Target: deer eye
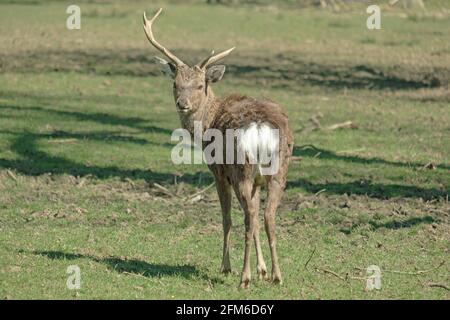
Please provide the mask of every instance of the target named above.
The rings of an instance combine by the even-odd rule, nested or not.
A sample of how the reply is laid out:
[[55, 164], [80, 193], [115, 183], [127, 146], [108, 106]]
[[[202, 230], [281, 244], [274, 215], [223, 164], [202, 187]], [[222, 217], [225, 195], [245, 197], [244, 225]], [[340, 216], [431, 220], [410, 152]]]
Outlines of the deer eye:
[[199, 85], [197, 88], [199, 90], [201, 90], [205, 87], [203, 85]]

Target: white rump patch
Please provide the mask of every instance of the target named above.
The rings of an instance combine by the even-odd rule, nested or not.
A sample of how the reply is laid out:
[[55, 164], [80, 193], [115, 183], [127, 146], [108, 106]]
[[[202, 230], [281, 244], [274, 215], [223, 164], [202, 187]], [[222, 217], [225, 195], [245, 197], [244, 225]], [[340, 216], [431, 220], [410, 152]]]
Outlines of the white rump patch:
[[[272, 127], [266, 123], [257, 123], [253, 122], [247, 127], [243, 129], [242, 133], [238, 139], [238, 150], [247, 156], [250, 164], [256, 164], [254, 175], [272, 175], [278, 170], [279, 142], [279, 130]], [[263, 166], [268, 166], [269, 164], [271, 168], [266, 168]], [[270, 170], [264, 170], [266, 169], [272, 169]]]

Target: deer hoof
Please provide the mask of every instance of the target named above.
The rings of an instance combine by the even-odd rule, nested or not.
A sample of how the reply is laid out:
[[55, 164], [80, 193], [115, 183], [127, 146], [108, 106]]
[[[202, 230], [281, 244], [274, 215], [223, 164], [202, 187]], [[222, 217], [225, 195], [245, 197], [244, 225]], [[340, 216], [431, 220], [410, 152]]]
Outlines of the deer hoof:
[[281, 276], [273, 276], [272, 279], [272, 283], [276, 285], [282, 285], [282, 280]]
[[249, 289], [250, 285], [250, 279], [245, 279], [247, 280], [241, 280], [241, 282], [239, 286], [240, 289]]
[[243, 272], [241, 276], [241, 280], [239, 288], [240, 287], [242, 289], [248, 289], [250, 285], [251, 275], [250, 277], [250, 272]]
[[225, 274], [230, 274], [232, 272], [231, 267], [232, 266], [228, 265], [224, 264], [226, 265], [222, 265], [220, 271], [220, 273]]
[[267, 270], [263, 269], [259, 269], [258, 271], [257, 269], [258, 279], [261, 280], [266, 280], [268, 279]]
[[220, 271], [220, 273], [224, 274], [225, 275], [231, 274], [232, 271], [231, 268], [224, 268], [222, 267]]

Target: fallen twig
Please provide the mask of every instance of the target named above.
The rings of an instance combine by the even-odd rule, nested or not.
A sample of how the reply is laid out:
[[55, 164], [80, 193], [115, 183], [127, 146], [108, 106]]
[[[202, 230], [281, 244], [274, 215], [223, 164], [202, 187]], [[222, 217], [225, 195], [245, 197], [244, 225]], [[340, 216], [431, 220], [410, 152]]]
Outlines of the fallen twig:
[[342, 128], [356, 129], [359, 127], [351, 121], [345, 121], [347, 122], [339, 123], [327, 127], [326, 129], [329, 130], [344, 129]]
[[18, 181], [17, 177], [15, 175], [11, 170], [7, 169], [6, 171], [9, 177], [15, 181], [16, 182]]
[[311, 123], [312, 124], [299, 130], [302, 133], [308, 133], [317, 130], [321, 129], [320, 118], [324, 117], [323, 116], [320, 112], [319, 114], [313, 115], [309, 120]]
[[423, 169], [435, 170], [436, 169], [436, 165], [431, 162], [429, 162], [423, 166]]
[[319, 271], [333, 275], [338, 278], [342, 280], [343, 281], [347, 281], [346, 278], [343, 277], [335, 272], [331, 270], [326, 269], [316, 268]]
[[309, 145], [305, 145], [298, 148], [301, 150], [307, 150], [311, 149], [318, 150], [318, 148], [313, 145], [307, 144]]
[[315, 247], [312, 252], [305, 264], [304, 267], [306, 270], [307, 266], [311, 260], [317, 248], [318, 247]]
[[326, 189], [322, 189], [320, 190], [313, 195], [317, 196], [322, 193], [326, 191]]
[[336, 154], [340, 154], [353, 153], [364, 151], [367, 149], [365, 148], [361, 148], [357, 149], [347, 150], [337, 151]]
[[73, 143], [78, 141], [78, 139], [72, 138], [68, 139], [54, 139], [47, 141], [50, 143]]
[[195, 193], [194, 194], [187, 197], [186, 200], [192, 199], [199, 195], [200, 195], [208, 190], [213, 186], [215, 185], [215, 182], [212, 183], [203, 189]]
[[203, 198], [204, 197], [200, 194], [198, 195], [193, 197], [188, 200], [190, 203], [194, 203], [202, 200]]
[[441, 214], [448, 216], [449, 216], [449, 213], [443, 210], [433, 208], [429, 208], [428, 211], [432, 213], [436, 213]]
[[368, 280], [366, 279], [368, 278], [364, 277], [353, 276], [348, 273], [346, 273], [345, 277], [340, 275], [337, 273], [333, 271], [328, 269], [316, 268], [316, 270], [333, 275], [343, 281], [348, 282], [348, 280], [352, 279], [353, 280]]
[[125, 178], [125, 181], [129, 183], [132, 187], [135, 187], [135, 183], [129, 178]]
[[309, 119], [315, 128], [319, 129], [321, 126], [319, 119], [323, 117], [324, 116], [320, 113], [315, 115], [314, 115]]
[[438, 266], [425, 270], [421, 270], [414, 272], [409, 272], [393, 270], [383, 270], [383, 272], [400, 274], [413, 275], [420, 275], [431, 272], [438, 269], [439, 268], [444, 265], [446, 261], [442, 261]]
[[162, 186], [157, 183], [153, 183], [153, 186], [157, 188], [165, 194], [171, 196], [171, 197], [175, 197], [180, 198], [179, 196], [173, 193], [166, 188]]
[[437, 283], [427, 283], [426, 285], [430, 287], [442, 288], [448, 291], [450, 291], [450, 287], [447, 286], [443, 284]]
[[145, 276], [145, 275], [137, 273], [133, 273], [125, 271], [120, 272], [127, 275], [128, 275], [140, 277], [147, 279], [149, 278]]

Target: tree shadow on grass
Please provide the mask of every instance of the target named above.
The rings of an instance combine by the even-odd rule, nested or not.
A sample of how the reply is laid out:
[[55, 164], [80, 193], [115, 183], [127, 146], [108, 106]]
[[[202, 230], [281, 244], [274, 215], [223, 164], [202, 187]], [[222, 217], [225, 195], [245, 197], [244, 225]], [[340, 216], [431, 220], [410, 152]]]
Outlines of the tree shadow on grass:
[[[115, 166], [107, 166], [103, 167], [78, 163], [60, 156], [54, 156], [40, 150], [37, 144], [39, 139], [71, 139], [105, 141], [122, 142], [170, 148], [174, 146], [170, 143], [153, 142], [149, 140], [109, 131], [83, 132], [77, 132], [55, 131], [50, 133], [18, 132], [1, 131], [2, 134], [15, 135], [10, 144], [11, 151], [19, 155], [21, 159], [0, 159], [0, 167], [13, 169], [24, 174], [33, 176], [50, 173], [55, 174], [69, 174], [75, 176], [85, 176], [89, 175], [102, 179], [114, 177], [136, 179], [143, 179], [150, 182], [164, 182], [173, 181], [173, 173], [168, 173], [142, 169], [126, 169]], [[135, 117], [125, 117], [109, 114], [58, 110], [39, 106], [25, 107], [8, 104], [0, 105], [0, 109], [19, 111], [30, 111], [72, 118], [77, 122], [92, 121], [100, 124], [124, 126], [146, 132], [153, 132], [170, 136], [171, 130], [148, 124], [146, 119]], [[181, 181], [199, 186], [203, 186], [210, 183], [212, 179], [200, 179], [202, 172], [194, 174], [184, 174]]]
[[[314, 183], [305, 179], [297, 179], [296, 181], [287, 181], [287, 188], [291, 188], [300, 187], [312, 193], [316, 193], [323, 190], [327, 193], [338, 194], [349, 194], [366, 195], [372, 198], [376, 198], [384, 200], [397, 197], [412, 197], [421, 198], [425, 200], [437, 199], [442, 197], [444, 198], [450, 194], [450, 189], [439, 190], [434, 188], [423, 188], [412, 185], [388, 184], [373, 183], [364, 179], [360, 179], [349, 182], [336, 182]], [[412, 168], [423, 168], [425, 164], [417, 163], [407, 163], [395, 162], [377, 158], [365, 158], [357, 156], [339, 155], [333, 152], [307, 145], [309, 146], [303, 146], [295, 147], [293, 154], [295, 156], [344, 161], [352, 163], [368, 165], [379, 164], [399, 167]], [[450, 169], [448, 165], [439, 164], [437, 168]]]
[[[369, 221], [368, 223], [373, 231], [384, 228], [392, 230], [396, 230], [404, 228], [409, 228], [421, 224], [431, 224], [437, 221], [433, 217], [429, 216], [422, 217], [414, 217], [401, 221], [397, 220], [393, 220], [381, 223], [373, 220]], [[341, 228], [340, 231], [346, 234], [350, 234], [357, 228], [364, 223], [357, 223], [347, 228]]]
[[145, 123], [149, 120], [137, 117], [124, 117], [116, 115], [104, 113], [87, 113], [76, 111], [70, 111], [53, 109], [40, 106], [21, 106], [9, 104], [5, 105], [0, 105], [0, 109], [18, 111], [30, 111], [41, 112], [53, 115], [72, 118], [78, 121], [90, 121], [106, 125], [120, 125], [148, 132], [152, 132], [169, 135], [173, 132], [169, 129], [147, 124]]
[[[255, 84], [255, 80], [262, 85], [298, 91], [299, 86], [309, 85], [339, 89], [343, 88], [381, 90], [416, 89], [442, 86], [448, 83], [448, 67], [435, 68], [431, 71], [426, 69], [421, 69], [414, 71], [404, 67], [387, 68], [380, 65], [367, 66], [349, 61], [345, 63], [314, 62], [294, 51], [281, 53], [276, 55], [261, 54], [250, 51], [235, 52], [227, 64], [227, 76], [232, 80], [245, 81]], [[128, 49], [107, 51], [101, 50], [48, 50], [14, 54], [3, 57], [7, 63], [0, 70], [5, 71], [34, 73], [51, 72], [76, 72], [112, 76], [117, 75], [123, 75], [131, 77], [141, 77], [156, 76], [161, 73], [146, 49]], [[186, 61], [197, 61], [206, 54], [204, 50], [181, 48], [172, 49]], [[46, 56], [46, 63], [42, 64], [42, 56]]]
[[[228, 66], [227, 70], [227, 74], [238, 79], [244, 79], [248, 78], [259, 79], [265, 83], [269, 83], [273, 88], [289, 89], [293, 90], [297, 89], [299, 85], [309, 84], [309, 85], [339, 89], [347, 88], [354, 89], [390, 90], [413, 89], [436, 87], [440, 85], [439, 79], [433, 77], [420, 75], [417, 80], [408, 79], [408, 74], [399, 75], [397, 74], [389, 74], [388, 71], [362, 65], [342, 66], [319, 64], [312, 62], [300, 61], [297, 59], [291, 65], [279, 65], [233, 64]], [[281, 59], [288, 59], [288, 57], [280, 56]]]
[[[107, 166], [103, 167], [92, 165], [87, 165], [70, 160], [63, 157], [51, 155], [38, 149], [37, 142], [39, 138], [48, 138], [48, 135], [44, 135], [27, 132], [25, 132], [16, 136], [11, 145], [11, 150], [21, 156], [21, 159], [0, 159], [0, 167], [13, 169], [23, 174], [35, 176], [51, 173], [54, 174], [69, 174], [75, 176], [92, 176], [101, 179], [105, 179], [113, 177], [118, 177], [122, 179], [143, 179], [149, 182], [169, 182], [173, 181], [174, 173], [140, 169], [126, 169], [115, 166]], [[211, 183], [212, 177], [200, 179], [200, 176], [204, 177], [201, 171], [194, 174], [187, 173], [183, 175], [181, 181], [194, 185], [203, 186]], [[67, 135], [61, 134], [65, 137], [72, 137], [71, 133]], [[87, 133], [85, 137], [94, 138]], [[138, 141], [130, 140], [134, 142], [143, 143], [139, 139]]]
[[[423, 168], [426, 164], [411, 162], [406, 163], [400, 162], [396, 162], [374, 157], [375, 158], [366, 158], [358, 156], [350, 155], [339, 155], [334, 152], [327, 150], [315, 147], [314, 145], [305, 145], [301, 146], [295, 146], [293, 151], [293, 155], [295, 156], [324, 159], [329, 160], [335, 160], [344, 161], [352, 163], [364, 164], [368, 165], [375, 164], [389, 165], [391, 166], [411, 168]], [[450, 170], [450, 166], [444, 164], [440, 164], [436, 167], [445, 169]]]
[[444, 198], [450, 193], [450, 189], [444, 190], [440, 190], [432, 188], [427, 189], [415, 186], [402, 185], [396, 184], [385, 184], [373, 183], [362, 180], [358, 180], [344, 183], [338, 182], [313, 183], [305, 179], [298, 179], [294, 181], [288, 181], [287, 188], [301, 187], [311, 193], [316, 193], [323, 190], [327, 193], [344, 195], [345, 194], [365, 195], [369, 197], [385, 200], [397, 197], [416, 198], [421, 198], [425, 200]]
[[47, 257], [52, 260], [65, 260], [88, 259], [95, 262], [105, 264], [110, 269], [120, 273], [129, 273], [151, 278], [158, 277], [158, 278], [163, 277], [180, 276], [187, 279], [198, 277], [216, 282], [221, 280], [216, 278], [212, 279], [208, 278], [205, 274], [201, 273], [195, 266], [189, 265], [179, 265], [157, 264], [149, 263], [144, 261], [133, 259], [127, 259], [116, 257], [110, 257], [102, 258], [91, 255], [76, 254], [57, 251], [34, 251], [33, 254]]
[[[158, 182], [173, 181], [173, 174], [140, 169], [126, 169], [115, 166], [102, 167], [82, 164], [59, 156], [55, 156], [39, 150], [37, 143], [39, 139], [65, 138], [88, 139], [100, 141], [109, 140], [146, 145], [146, 144], [167, 147], [173, 147], [168, 143], [160, 143], [128, 136], [106, 132], [97, 132], [75, 133], [60, 131], [45, 134], [39, 133], [24, 132], [16, 133], [4, 131], [1, 133], [17, 135], [10, 143], [11, 150], [22, 157], [18, 159], [0, 159], [0, 167], [11, 168], [28, 175], [39, 175], [48, 173], [63, 174], [70, 174], [74, 176], [82, 176], [91, 175], [100, 179], [113, 177], [128, 178], [140, 178], [147, 181]], [[326, 188], [327, 193], [344, 194], [359, 194], [382, 199], [388, 199], [394, 197], [417, 197], [428, 199], [443, 197], [449, 194], [449, 190], [425, 189], [414, 186], [375, 184], [359, 181], [343, 183], [314, 183], [301, 179], [294, 181], [288, 181], [287, 188], [302, 187], [308, 191], [314, 193]], [[123, 117], [100, 113], [86, 113], [51, 109], [40, 107], [22, 107], [10, 105], [0, 105], [0, 109], [27, 110], [43, 112], [72, 117], [77, 121], [91, 121], [111, 125], [122, 125], [146, 131], [154, 131], [165, 134], [170, 133], [168, 129], [147, 125], [143, 119], [132, 117]], [[425, 165], [418, 163], [405, 163], [389, 161], [378, 158], [364, 158], [357, 156], [339, 155], [331, 151], [317, 148], [313, 146], [294, 147], [294, 156], [309, 157], [318, 157], [322, 159], [338, 160], [366, 165], [379, 164], [411, 168], [419, 168]], [[184, 182], [204, 186], [212, 181], [211, 177], [204, 179], [200, 179], [201, 172], [196, 174], [184, 174], [182, 180]], [[450, 169], [447, 165], [438, 165], [439, 168]]]
[[[90, 175], [102, 179], [114, 177], [134, 179], [143, 179], [150, 182], [173, 182], [173, 173], [139, 169], [126, 169], [115, 166], [102, 167], [78, 163], [63, 157], [51, 155], [40, 150], [37, 145], [38, 139], [50, 136], [26, 132], [17, 136], [11, 143], [11, 150], [23, 157], [17, 160], [0, 159], [0, 167], [15, 169], [23, 174], [35, 176], [48, 173], [59, 174], [69, 174], [75, 176], [85, 176]], [[428, 200], [448, 196], [449, 190], [428, 189], [412, 186], [393, 184], [377, 184], [362, 180], [358, 180], [344, 183], [340, 182], [314, 183], [304, 179], [298, 179], [294, 181], [288, 181], [287, 188], [301, 187], [311, 193], [315, 193], [325, 189], [327, 193], [342, 194], [353, 194], [366, 195], [373, 198], [386, 199], [397, 197], [416, 197]], [[194, 174], [183, 174], [183, 182], [200, 186], [208, 185], [212, 180], [210, 176], [199, 183], [201, 172]], [[373, 160], [356, 157], [351, 158], [344, 156], [341, 160], [361, 163], [369, 162]], [[341, 157], [327, 151], [323, 150], [325, 155], [329, 154], [331, 159], [337, 159]], [[77, 137], [77, 135], [60, 133], [58, 137]], [[373, 163], [385, 163], [383, 159], [375, 159]], [[144, 141], [129, 139], [137, 143], [145, 143]], [[401, 164], [385, 162], [390, 165], [401, 165]], [[96, 134], [90, 138], [98, 138]], [[304, 157], [306, 153], [301, 153]], [[308, 154], [312, 156], [313, 152]]]

